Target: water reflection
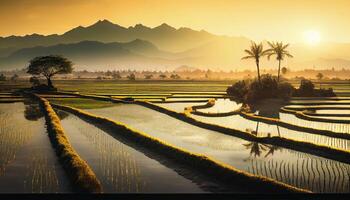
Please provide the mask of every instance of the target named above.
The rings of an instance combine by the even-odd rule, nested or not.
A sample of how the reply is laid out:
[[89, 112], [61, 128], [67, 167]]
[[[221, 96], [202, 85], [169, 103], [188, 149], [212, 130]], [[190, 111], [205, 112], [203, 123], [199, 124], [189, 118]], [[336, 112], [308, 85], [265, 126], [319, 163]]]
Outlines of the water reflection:
[[301, 188], [307, 188], [315, 192], [320, 192], [324, 193], [331, 192], [350, 192], [349, 177], [349, 166], [345, 164], [337, 162], [332, 162], [329, 160], [322, 160], [311, 158], [305, 158], [300, 160], [292, 161], [285, 159], [282, 161], [271, 159], [267, 161], [266, 160], [252, 159], [249, 164], [248, 168], [248, 172], [259, 175], [264, 176], [270, 177], [276, 180]]
[[73, 115], [67, 113], [68, 117], [61, 122], [72, 145], [83, 159], [87, 161], [96, 174], [103, 186], [105, 192], [120, 192], [124, 193], [133, 192], [160, 192], [164, 193], [169, 192], [203, 192], [197, 185], [179, 175], [173, 171], [154, 160], [147, 157], [142, 153], [137, 151], [114, 138], [102, 130], [93, 125], [88, 123]]
[[[250, 159], [253, 154], [254, 158], [259, 157], [260, 157], [263, 152], [265, 152], [267, 153], [263, 156], [266, 158], [270, 156], [272, 157], [277, 150], [281, 150], [281, 147], [276, 146], [272, 145], [269, 145], [256, 142], [250, 142], [246, 144], [244, 144], [242, 145], [246, 147], [246, 149], [250, 149], [250, 157], [249, 157]], [[247, 158], [246, 160], [248, 160]]]
[[0, 188], [0, 192], [21, 193], [41, 193], [66, 192], [70, 190], [67, 179], [58, 162], [58, 160], [48, 138], [45, 126], [45, 121], [37, 104], [33, 104], [26, 102], [27, 106], [22, 103], [4, 104], [0, 104]]
[[[344, 164], [333, 160], [315, 156], [309, 154], [257, 143], [251, 143], [245, 140], [194, 126], [153, 110], [137, 105], [122, 105], [106, 109], [97, 109], [87, 110], [89, 112], [116, 120], [129, 125], [131, 127], [144, 132], [171, 144], [196, 153], [203, 154], [241, 170], [255, 174], [277, 179], [282, 182], [296, 185], [302, 170], [309, 171], [310, 175], [305, 177], [305, 182], [314, 182], [309, 184], [300, 185], [300, 187], [314, 191], [329, 192], [349, 192], [349, 174], [346, 170], [350, 171], [350, 165]], [[268, 125], [261, 122], [257, 123], [243, 118], [239, 121], [232, 117], [242, 117], [238, 116], [220, 117], [212, 117], [192, 116], [204, 122], [217, 123], [223, 120], [237, 130], [237, 126], [247, 126], [239, 128], [250, 128], [255, 135], [262, 131], [269, 133], [269, 129], [265, 129]], [[308, 159], [313, 160], [313, 166], [317, 163], [328, 163], [329, 170], [319, 176], [316, 174], [318, 169], [305, 166]], [[329, 181], [332, 184], [339, 184], [338, 188], [329, 187], [325, 189], [317, 186]], [[279, 127], [281, 136], [292, 134]], [[294, 174], [282, 171], [288, 166]], [[270, 132], [278, 135], [278, 130], [274, 130]], [[337, 174], [338, 178], [333, 180], [334, 174]], [[307, 136], [312, 134], [299, 133]], [[275, 125], [268, 126], [276, 129]], [[279, 179], [275, 176], [277, 172]], [[311, 161], [309, 161], [308, 166], [310, 165]], [[248, 124], [244, 122], [248, 120]], [[304, 159], [304, 167], [302, 165]], [[281, 174], [278, 170], [282, 170]], [[298, 171], [298, 175], [294, 172]], [[299, 135], [296, 137], [303, 137]], [[316, 137], [319, 135], [312, 135]], [[342, 167], [337, 168], [338, 165]]]

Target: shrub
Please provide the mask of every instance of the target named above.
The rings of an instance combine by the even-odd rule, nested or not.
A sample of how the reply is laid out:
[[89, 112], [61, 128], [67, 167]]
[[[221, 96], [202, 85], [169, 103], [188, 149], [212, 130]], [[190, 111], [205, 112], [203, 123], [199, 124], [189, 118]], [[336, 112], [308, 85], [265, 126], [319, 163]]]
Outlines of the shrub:
[[333, 97], [337, 95], [334, 93], [332, 88], [326, 89], [315, 89], [315, 87], [313, 83], [309, 80], [303, 79], [301, 81], [299, 89], [298, 89], [293, 92], [293, 96], [300, 97]]
[[287, 99], [292, 96], [295, 90], [295, 88], [289, 83], [286, 82], [282, 82], [278, 84], [278, 93], [279, 93], [281, 98]]
[[228, 87], [226, 91], [228, 95], [232, 96], [240, 100], [243, 100], [249, 89], [249, 80], [242, 80], [237, 82], [231, 86]]
[[134, 73], [131, 74], [126, 77], [130, 80], [136, 80], [136, 77]]
[[282, 81], [278, 82], [276, 77], [269, 74], [261, 75], [261, 83], [256, 79], [252, 81], [248, 80], [242, 80], [237, 82], [231, 86], [228, 87], [226, 91], [229, 96], [233, 97], [234, 100], [250, 104], [253, 104], [261, 100], [269, 98], [280, 98], [287, 99], [292, 96], [299, 97], [332, 97], [336, 96], [332, 88], [326, 89], [315, 89], [314, 85], [311, 81], [306, 79], [302, 79], [300, 85], [299, 89], [294, 88], [290, 83]]
[[33, 86], [34, 87], [35, 87], [40, 85], [40, 81], [38, 77], [34, 76], [30, 77], [29, 81]]
[[6, 76], [4, 74], [0, 74], [0, 81], [5, 81], [6, 80]]
[[227, 94], [234, 97], [234, 99], [242, 101], [246, 103], [250, 103], [251, 104], [263, 99], [270, 98], [284, 98], [284, 99], [288, 98], [292, 95], [294, 88], [290, 83], [284, 82], [278, 82], [276, 77], [269, 74], [261, 75], [261, 85], [257, 79], [252, 81], [246, 80], [239, 81], [227, 88]]
[[53, 87], [49, 87], [48, 85], [44, 84], [40, 84], [36, 86], [31, 87], [33, 88], [32, 89], [38, 92], [50, 92], [57, 91], [57, 88]]
[[311, 97], [314, 96], [314, 87], [315, 87], [313, 83], [310, 80], [304, 79], [302, 80], [301, 80], [299, 89], [296, 92], [295, 96]]

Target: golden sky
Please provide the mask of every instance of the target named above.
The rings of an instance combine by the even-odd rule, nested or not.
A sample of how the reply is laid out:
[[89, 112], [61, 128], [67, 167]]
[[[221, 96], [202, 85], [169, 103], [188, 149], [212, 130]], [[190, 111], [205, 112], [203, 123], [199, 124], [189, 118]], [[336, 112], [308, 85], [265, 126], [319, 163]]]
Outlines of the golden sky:
[[322, 41], [350, 42], [350, 0], [222, 0], [62, 0], [58, 1], [50, 0], [0, 0], [0, 36], [21, 35], [36, 33], [43, 34], [49, 34], [56, 33], [61, 34], [70, 29], [80, 25], [85, 26], [91, 25], [100, 19], [106, 19], [126, 27], [141, 23], [147, 26], [153, 27], [165, 22], [174, 27], [188, 27], [198, 30], [203, 29], [216, 34], [238, 36], [245, 36], [257, 40], [267, 39], [282, 40], [289, 42], [298, 42], [303, 41], [305, 32], [310, 31], [318, 33]]

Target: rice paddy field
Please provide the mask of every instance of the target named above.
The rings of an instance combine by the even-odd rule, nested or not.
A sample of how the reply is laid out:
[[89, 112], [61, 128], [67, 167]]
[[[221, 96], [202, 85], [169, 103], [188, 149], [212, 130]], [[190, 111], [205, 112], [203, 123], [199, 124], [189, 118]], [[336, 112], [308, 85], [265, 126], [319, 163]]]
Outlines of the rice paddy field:
[[[321, 88], [333, 87], [338, 94], [337, 98], [294, 98], [285, 103], [274, 119], [259, 120], [259, 110], [247, 118], [239, 111], [242, 105], [227, 98], [225, 90], [233, 81], [144, 81], [78, 80], [57, 80], [53, 82], [63, 93], [39, 94], [53, 105], [70, 106], [92, 115], [117, 122], [169, 145], [196, 154], [200, 154], [224, 165], [256, 177], [265, 177], [298, 188], [317, 193], [350, 193], [350, 163], [331, 156], [323, 156], [311, 151], [298, 151], [292, 148], [245, 139], [228, 134], [222, 131], [206, 128], [175, 117], [168, 113], [177, 113], [202, 123], [248, 134], [258, 138], [284, 138], [289, 140], [306, 142], [340, 151], [345, 155], [350, 155], [350, 85], [346, 82], [322, 82], [314, 85]], [[239, 183], [226, 184], [214, 179], [209, 175], [175, 161], [163, 154], [143, 145], [125, 139], [120, 132], [99, 121], [92, 122], [73, 113], [55, 108], [55, 112], [58, 116], [63, 130], [72, 147], [91, 169], [100, 183], [104, 193], [200, 193], [223, 192], [242, 192]], [[0, 90], [0, 193], [68, 193], [75, 192], [75, 187], [55, 151], [55, 147], [50, 140], [44, 112], [36, 101], [12, 92], [11, 88], [20, 88], [24, 85], [17, 82], [17, 86], [7, 85]], [[136, 102], [146, 102], [159, 109], [152, 108]], [[208, 101], [215, 102], [209, 106]], [[249, 189], [254, 192], [254, 187]]]
[[51, 146], [45, 127], [45, 121], [42, 114], [39, 109], [37, 104], [24, 105], [24, 103], [2, 103], [0, 106], [0, 134], [1, 140], [0, 150], [1, 154], [0, 161], [0, 192], [5, 193], [65, 193], [73, 191], [59, 163], [54, 150]]

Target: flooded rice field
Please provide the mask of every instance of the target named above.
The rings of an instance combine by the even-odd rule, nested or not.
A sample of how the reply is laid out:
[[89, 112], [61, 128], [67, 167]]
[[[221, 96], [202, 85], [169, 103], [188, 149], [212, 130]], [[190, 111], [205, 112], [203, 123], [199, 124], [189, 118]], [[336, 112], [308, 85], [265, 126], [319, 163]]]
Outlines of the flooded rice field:
[[288, 184], [318, 192], [350, 192], [349, 177], [350, 165], [324, 158], [279, 147], [252, 142], [226, 135], [213, 131], [194, 126], [153, 110], [138, 105], [128, 104], [119, 104], [111, 108], [93, 109], [87, 109], [88, 112], [124, 123], [135, 129], [146, 133], [178, 147], [197, 153], [203, 154], [241, 170], [255, 174], [269, 177]]
[[72, 192], [67, 178], [57, 158], [49, 140], [45, 125], [45, 120], [37, 105], [38, 104], [10, 103], [0, 104], [0, 193], [53, 193]]
[[208, 108], [202, 109], [197, 109], [201, 112], [210, 113], [225, 113], [235, 111], [239, 109], [242, 105], [243, 104], [238, 104], [234, 101], [232, 101], [229, 99], [216, 99], [215, 102], [214, 106]]
[[297, 117], [293, 114], [285, 113], [280, 113], [280, 120], [284, 122], [293, 124], [299, 126], [305, 127], [322, 130], [326, 130], [335, 132], [346, 133], [350, 134], [350, 124], [343, 123], [339, 123], [323, 122], [312, 121], [301, 119]]
[[[90, 124], [73, 115], [59, 110], [65, 114], [63, 118], [61, 114], [61, 123], [73, 147], [78, 153], [91, 167], [103, 185], [104, 192], [111, 193], [121, 192], [122, 193], [132, 193], [136, 192], [147, 193], [189, 193], [208, 192], [190, 180], [180, 175], [172, 169], [165, 166], [158, 161], [148, 157], [143, 153], [121, 142], [107, 133], [91, 124]], [[204, 187], [209, 183], [203, 183]]]
[[234, 129], [251, 133], [259, 137], [265, 137], [269, 135], [272, 136], [278, 136], [282, 137], [296, 140], [309, 142], [321, 145], [324, 145], [340, 149], [346, 150], [350, 151], [350, 140], [336, 138], [320, 135], [302, 132], [282, 127], [276, 125], [272, 125], [261, 122], [257, 122], [246, 119], [238, 115], [235, 115], [223, 117], [207, 117], [192, 115], [192, 117], [200, 121], [207, 123], [215, 124], [226, 127]]
[[323, 109], [325, 110], [315, 110], [315, 113], [322, 114], [343, 114], [350, 115], [350, 109], [348, 110], [340, 110], [332, 109], [334, 110], [327, 109]]

